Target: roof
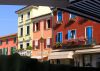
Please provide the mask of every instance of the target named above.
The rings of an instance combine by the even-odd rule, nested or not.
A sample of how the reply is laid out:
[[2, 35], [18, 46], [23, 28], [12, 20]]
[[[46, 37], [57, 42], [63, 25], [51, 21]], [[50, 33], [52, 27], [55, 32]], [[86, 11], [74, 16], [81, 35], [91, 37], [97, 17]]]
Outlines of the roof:
[[35, 8], [37, 9], [37, 6], [29, 5], [26, 6], [16, 11], [15, 13], [19, 14], [20, 13], [28, 9]]
[[0, 40], [2, 40], [2, 39], [10, 37], [15, 36], [17, 37], [17, 33], [13, 33], [15, 34], [4, 35], [6, 36], [0, 36]]
[[81, 16], [95, 21], [100, 22], [100, 0], [80, 0], [80, 1], [73, 3], [66, 8], [60, 8], [68, 12]]
[[30, 19], [34, 19], [46, 16], [51, 15], [51, 13], [46, 14], [42, 15], [41, 15]]

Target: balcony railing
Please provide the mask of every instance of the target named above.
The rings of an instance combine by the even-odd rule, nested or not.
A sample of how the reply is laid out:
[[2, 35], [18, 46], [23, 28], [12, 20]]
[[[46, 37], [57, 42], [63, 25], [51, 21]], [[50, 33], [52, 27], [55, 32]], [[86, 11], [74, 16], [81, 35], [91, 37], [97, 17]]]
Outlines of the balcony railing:
[[55, 28], [59, 26], [60, 24], [61, 26], [62, 21], [57, 21], [53, 26], [53, 28]]
[[32, 53], [32, 51], [30, 50], [18, 50], [15, 52], [22, 56], [29, 56], [30, 57]]

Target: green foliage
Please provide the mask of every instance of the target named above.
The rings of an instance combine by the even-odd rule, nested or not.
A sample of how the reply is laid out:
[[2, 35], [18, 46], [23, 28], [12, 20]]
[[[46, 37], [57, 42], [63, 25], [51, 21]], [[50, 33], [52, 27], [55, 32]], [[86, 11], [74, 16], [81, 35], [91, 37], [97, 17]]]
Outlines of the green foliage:
[[63, 46], [62, 45], [62, 43], [61, 42], [57, 42], [56, 44], [56, 48]]
[[32, 50], [32, 48], [33, 47], [29, 46], [28, 45], [27, 50]]

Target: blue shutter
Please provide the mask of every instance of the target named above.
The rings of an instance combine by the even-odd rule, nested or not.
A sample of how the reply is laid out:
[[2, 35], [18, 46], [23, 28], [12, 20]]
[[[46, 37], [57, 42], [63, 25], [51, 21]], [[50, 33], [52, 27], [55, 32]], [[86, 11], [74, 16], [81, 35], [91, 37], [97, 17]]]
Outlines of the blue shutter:
[[56, 42], [58, 42], [58, 33], [56, 36]]
[[62, 11], [58, 11], [58, 21], [61, 22], [62, 20]]
[[71, 39], [71, 30], [68, 30], [68, 40]]
[[76, 29], [75, 31], [75, 40], [76, 38]]
[[60, 32], [60, 42], [62, 42], [62, 32]]
[[71, 15], [72, 20], [74, 18], [75, 18], [76, 15], [72, 14]]
[[92, 27], [88, 27], [86, 30], [87, 38], [88, 39], [87, 43], [90, 44], [92, 43]]

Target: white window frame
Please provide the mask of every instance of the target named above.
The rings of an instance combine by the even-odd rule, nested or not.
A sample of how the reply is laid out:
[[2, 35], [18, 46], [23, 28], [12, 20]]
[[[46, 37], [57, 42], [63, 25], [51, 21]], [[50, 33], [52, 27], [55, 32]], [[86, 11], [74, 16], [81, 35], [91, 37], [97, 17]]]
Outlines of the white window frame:
[[[47, 38], [46, 41], [46, 49], [49, 44], [50, 46], [50, 38]], [[49, 43], [48, 41], [49, 39]]]
[[35, 48], [38, 47], [38, 42], [39, 44], [38, 40], [35, 40]]

